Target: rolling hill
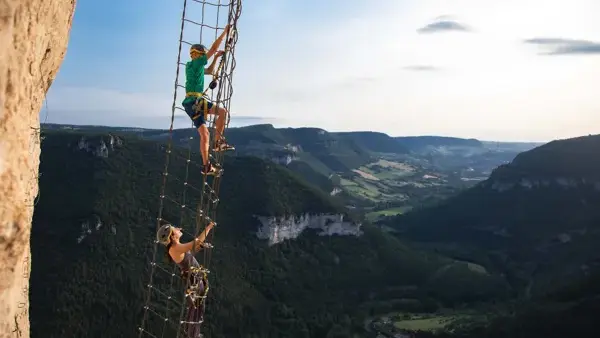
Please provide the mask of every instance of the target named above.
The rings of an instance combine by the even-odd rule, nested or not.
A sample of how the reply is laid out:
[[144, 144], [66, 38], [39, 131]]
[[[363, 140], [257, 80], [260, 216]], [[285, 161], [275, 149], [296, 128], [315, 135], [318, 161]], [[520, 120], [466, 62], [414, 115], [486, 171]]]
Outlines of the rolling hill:
[[399, 144], [410, 149], [414, 150], [431, 147], [439, 147], [443, 146], [450, 147], [472, 147], [479, 148], [483, 147], [483, 143], [478, 140], [474, 139], [465, 139], [452, 137], [434, 136], [404, 136], [402, 137], [395, 137], [394, 139]]
[[[227, 129], [227, 137], [237, 148], [234, 154], [259, 157], [285, 166], [302, 177], [309, 183], [343, 203], [369, 213], [374, 220], [382, 215], [394, 215], [400, 210], [405, 210], [447, 197], [486, 178], [493, 168], [512, 159], [522, 148], [517, 148], [518, 144], [507, 147], [484, 145], [476, 140], [432, 136], [396, 138], [378, 132], [330, 132], [315, 128], [276, 128], [269, 124]], [[156, 130], [120, 127], [82, 126], [47, 124], [42, 127], [49, 130], [88, 132], [108, 132], [118, 135], [134, 135], [148, 140], [165, 141], [169, 135], [166, 130]], [[197, 132], [192, 129], [176, 129], [174, 133], [174, 140], [181, 147], [197, 148]]]
[[[360, 218], [349, 213], [328, 195], [309, 185], [300, 177], [285, 167], [253, 157], [231, 157], [226, 160], [219, 207], [219, 225], [215, 230], [214, 249], [210, 257], [211, 285], [205, 329], [210, 337], [281, 337], [290, 332], [286, 337], [349, 337], [363, 330], [363, 322], [367, 317], [391, 311], [434, 311], [441, 307], [454, 307], [484, 300], [499, 300], [507, 297], [507, 285], [499, 278], [463, 262], [407, 247], [403, 242], [367, 224], [359, 226]], [[100, 131], [89, 133], [46, 130], [43, 136], [41, 161], [40, 196], [36, 205], [32, 229], [31, 322], [32, 337], [132, 337], [140, 323], [154, 236], [164, 158], [164, 147], [159, 143]], [[189, 232], [193, 232], [195, 212], [174, 202], [182, 200], [183, 182], [187, 182], [185, 205], [194, 206], [200, 195], [193, 187], [202, 187], [195, 153], [186, 169], [187, 149], [173, 149], [165, 194], [164, 219], [180, 224]], [[178, 281], [172, 288], [170, 275], [157, 273], [153, 283], [167, 294], [178, 295]], [[162, 303], [166, 297], [154, 297], [151, 307], [172, 317], [180, 308]], [[156, 318], [150, 322], [149, 331], [172, 333], [173, 327]], [[160, 259], [158, 264], [168, 271], [170, 267]]]
[[564, 140], [554, 141], [520, 154], [511, 162], [496, 168], [488, 179], [434, 207], [415, 211], [393, 219], [388, 225], [398, 230], [401, 237], [421, 243], [422, 247], [434, 248], [443, 253], [480, 264], [502, 276], [512, 285], [514, 292], [526, 299], [552, 292], [588, 275], [592, 271], [600, 267], [600, 254], [596, 248], [600, 238], [600, 164], [597, 155], [600, 151], [600, 134]]

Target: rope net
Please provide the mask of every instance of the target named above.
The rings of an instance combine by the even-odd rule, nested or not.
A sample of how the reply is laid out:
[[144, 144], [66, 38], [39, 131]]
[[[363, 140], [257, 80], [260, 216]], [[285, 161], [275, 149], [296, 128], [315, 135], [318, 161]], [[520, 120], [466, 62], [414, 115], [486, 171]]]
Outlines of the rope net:
[[[217, 107], [226, 108], [225, 131], [229, 124], [232, 92], [232, 76], [235, 65], [235, 46], [237, 42], [237, 21], [241, 13], [241, 0], [214, 0], [210, 1], [192, 0], [183, 0], [178, 57], [168, 142], [163, 148], [165, 152], [165, 162], [159, 199], [159, 210], [155, 232], [162, 224], [171, 224], [181, 228], [185, 235], [196, 237], [202, 233], [210, 222], [216, 223], [220, 184], [223, 174], [224, 152], [213, 152], [216, 129], [216, 115], [207, 114], [206, 124], [211, 132], [209, 151], [211, 162], [221, 171], [217, 176], [201, 175], [202, 163], [199, 153], [192, 158], [192, 149], [197, 149], [199, 142], [199, 136], [192, 122], [193, 136], [186, 134], [185, 139], [174, 139], [174, 122], [176, 118], [190, 119], [181, 105], [185, 92], [185, 76], [180, 76], [185, 70], [186, 63], [189, 59], [188, 51], [191, 45], [200, 43], [209, 47], [223, 31], [227, 24], [231, 27], [224, 40], [224, 45], [218, 47], [225, 52], [219, 61], [219, 65], [210, 85], [206, 86], [204, 96]], [[190, 287], [189, 283], [181, 278], [179, 268], [174, 263], [162, 258], [158, 253], [167, 251], [155, 240], [149, 268], [149, 280], [146, 286], [147, 290], [138, 337], [199, 337], [199, 328], [202, 321], [196, 318], [190, 321], [185, 291]], [[206, 244], [202, 250], [203, 259], [198, 259], [203, 268], [203, 274], [209, 279], [212, 248], [210, 244], [214, 240], [215, 226], [206, 238]], [[209, 282], [200, 298], [205, 307], [210, 296], [209, 290], [211, 286]], [[180, 152], [171, 151], [177, 144], [181, 145], [187, 143], [187, 150], [183, 157]], [[182, 177], [168, 174], [170, 170], [184, 173]], [[207, 22], [206, 18], [214, 18], [212, 22]]]

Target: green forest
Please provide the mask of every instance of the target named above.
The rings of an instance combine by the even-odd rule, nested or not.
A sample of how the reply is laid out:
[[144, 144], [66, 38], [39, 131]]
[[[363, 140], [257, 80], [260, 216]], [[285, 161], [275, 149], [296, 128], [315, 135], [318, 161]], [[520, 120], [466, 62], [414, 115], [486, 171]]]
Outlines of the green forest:
[[[205, 337], [372, 337], [405, 331], [374, 326], [382, 316], [402, 313], [423, 316], [467, 314], [440, 330], [412, 330], [415, 337], [597, 337], [598, 330], [593, 321], [600, 289], [594, 263], [598, 258], [584, 238], [556, 254], [539, 257], [526, 250], [540, 232], [534, 228], [518, 242], [499, 240], [468, 225], [488, 214], [501, 229], [505, 221], [522, 228], [536, 220], [515, 212], [510, 203], [539, 200], [537, 209], [526, 205], [530, 215], [544, 215], [544, 195], [519, 197], [520, 191], [514, 191], [501, 202], [489, 198], [499, 198], [485, 188], [489, 181], [441, 204], [389, 219], [386, 226], [395, 230], [390, 232], [368, 222], [362, 214], [353, 212], [288, 168], [252, 156], [226, 156], [217, 214], [218, 224], [211, 239], [214, 249], [196, 255], [199, 261], [210, 269], [209, 279], [211, 284], [203, 330]], [[32, 337], [137, 337], [145, 304], [151, 309], [144, 329], [156, 336], [175, 337], [180, 313], [181, 282], [159, 246], [155, 252], [154, 240], [159, 212], [166, 145], [130, 135], [117, 136], [106, 133], [48, 131], [43, 134], [40, 173], [40, 195], [36, 204], [31, 239], [33, 262], [30, 293]], [[183, 227], [188, 240], [196, 231], [196, 207], [201, 195], [202, 183], [197, 153], [191, 150], [191, 162], [187, 162], [189, 150], [182, 147], [173, 149], [165, 187], [162, 219]], [[271, 245], [256, 236], [260, 223], [257, 216], [340, 214], [348, 221], [361, 224], [361, 235], [322, 236], [317, 229], [308, 229], [294, 239]], [[577, 263], [589, 267], [570, 283], [543, 285], [527, 288], [528, 267], [544, 258], [552, 259], [553, 269], [538, 268], [542, 277], [551, 278]], [[567, 215], [576, 214], [593, 235], [597, 217], [592, 207], [580, 207]], [[591, 205], [599, 195], [584, 189], [566, 195], [557, 190], [555, 194], [565, 199], [585, 198]], [[146, 299], [152, 261], [156, 263], [149, 303]], [[576, 220], [571, 218], [561, 231], [567, 231]], [[103, 155], [98, 152], [103, 143], [107, 146]], [[557, 223], [564, 223], [568, 218], [557, 218]], [[495, 206], [493, 210], [476, 203]]]

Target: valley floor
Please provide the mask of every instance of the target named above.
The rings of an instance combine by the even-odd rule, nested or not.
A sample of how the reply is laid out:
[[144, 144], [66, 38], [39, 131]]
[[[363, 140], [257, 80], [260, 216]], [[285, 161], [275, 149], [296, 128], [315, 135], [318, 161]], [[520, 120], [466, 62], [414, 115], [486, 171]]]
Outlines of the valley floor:
[[415, 331], [421, 331], [436, 332], [440, 330], [446, 329], [454, 323], [458, 321], [471, 320], [477, 316], [473, 313], [446, 311], [447, 312], [429, 313], [400, 313], [396, 312], [377, 317], [369, 320], [367, 324], [369, 331], [381, 336], [398, 338], [411, 337]]

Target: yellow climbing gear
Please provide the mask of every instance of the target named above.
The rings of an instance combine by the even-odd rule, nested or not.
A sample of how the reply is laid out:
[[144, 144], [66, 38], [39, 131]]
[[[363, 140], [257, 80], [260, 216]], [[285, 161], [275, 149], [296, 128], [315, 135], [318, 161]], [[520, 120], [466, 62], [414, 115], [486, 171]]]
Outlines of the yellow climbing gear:
[[206, 120], [207, 119], [208, 111], [208, 102], [207, 98], [200, 96], [200, 98], [196, 100], [196, 101], [193, 106], [193, 110], [197, 113], [192, 116], [192, 120], [196, 120], [201, 115], [200, 110], [198, 106], [198, 102], [202, 104], [202, 111], [204, 115], [204, 119]]
[[[198, 307], [197, 300], [203, 301], [207, 296], [209, 288], [208, 280], [207, 276], [208, 270], [201, 266], [199, 267], [193, 267], [189, 270], [185, 272], [182, 272], [182, 278], [187, 281], [188, 285], [185, 292], [187, 297], [191, 299], [196, 307]], [[203, 286], [203, 290], [200, 290], [200, 281], [202, 281]]]

